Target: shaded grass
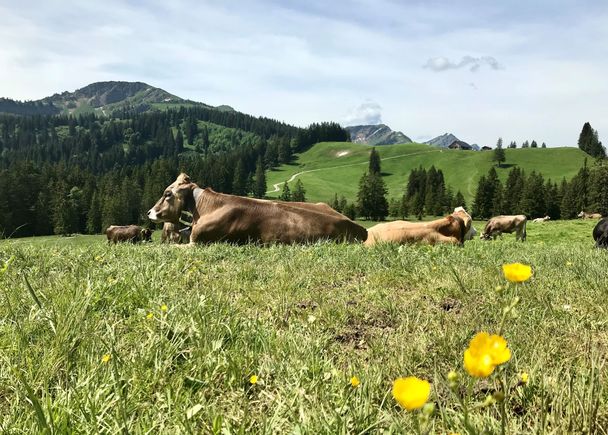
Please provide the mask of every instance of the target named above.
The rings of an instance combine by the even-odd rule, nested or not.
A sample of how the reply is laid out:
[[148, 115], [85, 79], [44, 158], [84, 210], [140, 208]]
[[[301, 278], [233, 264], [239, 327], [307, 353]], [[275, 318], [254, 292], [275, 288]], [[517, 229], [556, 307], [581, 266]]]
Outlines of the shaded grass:
[[[412, 432], [411, 419], [389, 396], [393, 378], [412, 374], [432, 381], [437, 412], [432, 420], [434, 433], [463, 432], [461, 412], [444, 379], [450, 369], [462, 371], [462, 353], [473, 334], [481, 330], [496, 331], [505, 301], [520, 295], [519, 316], [508, 321], [504, 334], [514, 355], [503, 371], [512, 388], [507, 408], [509, 433], [605, 433], [608, 422], [605, 358], [608, 353], [607, 253], [593, 249], [590, 240], [591, 222], [551, 222], [528, 228], [530, 243], [516, 243], [511, 235], [495, 242], [470, 241], [464, 248], [380, 245], [370, 250], [358, 245], [275, 246], [271, 247], [215, 245], [187, 249], [156, 244], [107, 246], [96, 238], [88, 244], [55, 244], [3, 243], [0, 259], [15, 258], [0, 280], [0, 425], [8, 433], [36, 432], [47, 425], [51, 431], [104, 432], [213, 432], [219, 428], [232, 432], [358, 433], [367, 431]], [[505, 284], [499, 266], [512, 260], [533, 264], [535, 274], [529, 283], [497, 293], [494, 287]], [[501, 418], [495, 405], [472, 412], [472, 423], [478, 428], [497, 432]], [[493, 389], [493, 382], [479, 381], [472, 388], [472, 401], [482, 401]], [[529, 385], [515, 387], [518, 372], [530, 373]], [[357, 374], [362, 386], [353, 390], [348, 380]], [[29, 292], [24, 275], [39, 299], [39, 306]], [[247, 381], [253, 373], [261, 379], [255, 387]], [[104, 354], [112, 355], [108, 363], [101, 362]]]

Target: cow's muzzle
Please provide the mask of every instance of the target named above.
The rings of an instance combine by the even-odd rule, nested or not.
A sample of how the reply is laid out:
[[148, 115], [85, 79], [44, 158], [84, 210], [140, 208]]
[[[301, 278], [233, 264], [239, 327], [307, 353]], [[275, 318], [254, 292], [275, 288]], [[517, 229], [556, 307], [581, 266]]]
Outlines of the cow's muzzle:
[[147, 215], [150, 220], [155, 223], [160, 223], [161, 221], [158, 216], [157, 213], [154, 208], [151, 208], [147, 213]]

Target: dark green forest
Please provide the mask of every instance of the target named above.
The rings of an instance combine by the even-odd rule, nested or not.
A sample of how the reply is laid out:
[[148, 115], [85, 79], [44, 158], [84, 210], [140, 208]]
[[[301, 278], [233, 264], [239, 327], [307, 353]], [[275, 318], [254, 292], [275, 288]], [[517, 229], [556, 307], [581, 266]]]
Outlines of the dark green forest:
[[[42, 113], [28, 116], [0, 115], [0, 237], [19, 237], [37, 235], [83, 233], [99, 233], [108, 226], [136, 223], [150, 225], [144, 214], [157, 200], [166, 186], [181, 172], [187, 172], [201, 187], [210, 187], [220, 192], [262, 197], [266, 190], [264, 171], [291, 160], [294, 153], [303, 151], [318, 141], [348, 141], [349, 134], [336, 123], [313, 124], [307, 128], [299, 128], [271, 119], [201, 107], [184, 107], [156, 112], [143, 112], [126, 109], [114, 112], [112, 117], [102, 117], [92, 114], [73, 116], [44, 114], [48, 107], [39, 107]], [[31, 107], [24, 107], [24, 112], [31, 113]]]

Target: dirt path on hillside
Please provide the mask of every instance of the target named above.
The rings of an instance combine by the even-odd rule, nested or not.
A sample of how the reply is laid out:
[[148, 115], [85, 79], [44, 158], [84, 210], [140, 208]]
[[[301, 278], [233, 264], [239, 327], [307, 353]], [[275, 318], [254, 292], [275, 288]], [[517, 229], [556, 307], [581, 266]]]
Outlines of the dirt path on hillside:
[[[363, 162], [341, 165], [331, 167], [314, 169], [302, 171], [294, 174], [287, 180], [287, 183], [294, 181], [297, 177], [303, 174], [340, 168], [362, 165], [369, 164], [368, 160]], [[394, 159], [404, 157], [417, 155], [437, 152], [441, 152], [443, 150], [440, 149], [434, 150], [405, 154], [383, 158], [379, 159], [382, 161]], [[280, 187], [286, 182], [281, 182], [279, 183], [273, 184], [273, 189], [266, 192], [266, 194], [275, 193], [280, 191]]]

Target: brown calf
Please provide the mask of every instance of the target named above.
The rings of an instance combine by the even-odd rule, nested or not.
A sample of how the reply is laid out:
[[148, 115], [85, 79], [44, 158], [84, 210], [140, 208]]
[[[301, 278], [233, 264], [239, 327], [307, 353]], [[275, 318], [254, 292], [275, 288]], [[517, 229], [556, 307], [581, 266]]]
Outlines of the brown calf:
[[108, 227], [105, 232], [107, 237], [108, 243], [126, 242], [137, 243], [143, 241], [151, 241], [151, 237], [152, 233], [150, 229], [140, 227], [136, 225], [120, 226], [113, 226]]

